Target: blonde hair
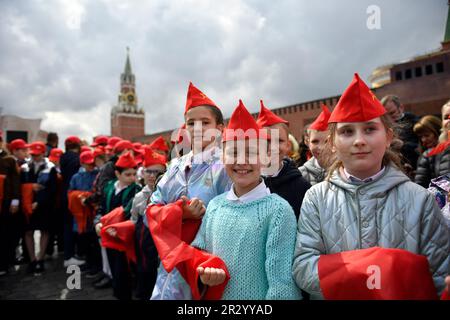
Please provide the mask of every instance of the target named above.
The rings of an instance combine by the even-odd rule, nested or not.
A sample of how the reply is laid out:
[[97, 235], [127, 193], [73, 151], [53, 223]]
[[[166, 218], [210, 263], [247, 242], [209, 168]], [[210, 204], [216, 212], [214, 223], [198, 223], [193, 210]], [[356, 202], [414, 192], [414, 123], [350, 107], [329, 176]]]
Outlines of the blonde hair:
[[[383, 166], [392, 165], [396, 167], [400, 170], [404, 172], [400, 153], [392, 148], [387, 148], [383, 157], [382, 162]], [[333, 157], [328, 157], [330, 165], [328, 167], [327, 173], [326, 180], [329, 181], [334, 171], [338, 170], [340, 168], [344, 166], [341, 160], [337, 159], [336, 155], [331, 156]], [[337, 123], [330, 123], [328, 128], [329, 132], [329, 138], [326, 145], [325, 150], [332, 150], [334, 146], [334, 142], [336, 135]], [[391, 129], [393, 136], [393, 141], [396, 137], [395, 130], [393, 130], [393, 124], [390, 118], [386, 113], [380, 117], [381, 121], [385, 128], [387, 133]]]
[[441, 131], [442, 125], [442, 121], [438, 117], [431, 115], [427, 115], [423, 117], [414, 125], [413, 130], [416, 135], [419, 135], [425, 133], [426, 131], [430, 131], [437, 136], [438, 138]]

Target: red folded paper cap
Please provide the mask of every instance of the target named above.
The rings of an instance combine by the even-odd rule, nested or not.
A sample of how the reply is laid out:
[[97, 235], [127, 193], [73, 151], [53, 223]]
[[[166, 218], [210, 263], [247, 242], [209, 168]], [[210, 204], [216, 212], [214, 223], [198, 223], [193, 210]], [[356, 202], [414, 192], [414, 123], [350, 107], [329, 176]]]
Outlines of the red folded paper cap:
[[185, 109], [185, 113], [192, 108], [200, 106], [206, 105], [218, 108], [219, 110], [219, 107], [209, 98], [201, 91], [190, 82], [188, 89], [186, 104]]
[[270, 110], [264, 106], [263, 100], [260, 100], [260, 106], [261, 104], [260, 112], [258, 118], [256, 122], [261, 128], [265, 127], [269, 127], [273, 125], [281, 123], [288, 124], [289, 124], [289, 122], [276, 115]]
[[322, 111], [312, 124], [310, 125], [309, 129], [313, 130], [322, 131], [327, 131], [328, 129], [328, 121], [331, 115], [330, 111], [326, 105], [322, 105]]
[[365, 122], [374, 119], [383, 115], [387, 112], [384, 107], [364, 82], [360, 78], [356, 72], [352, 81], [340, 98], [331, 115], [327, 123], [350, 122]]

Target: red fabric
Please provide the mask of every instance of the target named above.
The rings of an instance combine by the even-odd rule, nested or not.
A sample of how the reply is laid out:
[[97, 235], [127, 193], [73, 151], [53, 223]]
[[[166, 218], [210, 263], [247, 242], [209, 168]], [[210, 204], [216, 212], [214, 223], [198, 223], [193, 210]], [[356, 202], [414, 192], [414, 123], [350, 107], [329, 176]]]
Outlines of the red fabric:
[[256, 121], [259, 127], [263, 128], [264, 127], [269, 127], [276, 124], [280, 123], [289, 124], [289, 122], [281, 118], [276, 115], [270, 110], [264, 106], [263, 100], [260, 100], [260, 104], [261, 106], [259, 115], [257, 120]]
[[447, 287], [443, 292], [441, 296], [440, 300], [450, 300], [450, 293], [448, 289], [447, 291]]
[[113, 136], [108, 139], [107, 145], [113, 148], [114, 148], [114, 147], [118, 142], [122, 140], [120, 137]]
[[169, 149], [163, 137], [161, 136], [157, 137], [152, 143], [150, 143], [149, 147], [155, 150], [156, 150], [165, 151], [163, 152], [169, 151]]
[[114, 153], [120, 153], [124, 151], [125, 150], [134, 150], [134, 146], [133, 145], [130, 141], [126, 140], [122, 140], [118, 142], [117, 142], [114, 147]]
[[106, 153], [105, 149], [106, 148], [102, 146], [98, 146], [94, 149], [93, 153], [94, 159], [99, 156], [104, 155]]
[[121, 206], [112, 210], [108, 213], [100, 218], [100, 224], [101, 222], [103, 227], [113, 224], [121, 222], [125, 220], [124, 215], [124, 210], [122, 206]]
[[23, 139], [16, 139], [10, 142], [8, 147], [11, 152], [18, 149], [25, 149], [30, 147], [30, 145], [26, 143]]
[[243, 100], [239, 100], [239, 104], [236, 108], [231, 116], [227, 127], [224, 131], [223, 136], [223, 142], [234, 140], [257, 139], [270, 139], [269, 135], [265, 129], [261, 129], [256, 122], [252, 116], [245, 107], [242, 101]]
[[34, 198], [33, 189], [33, 183], [25, 183], [21, 185], [21, 197], [22, 209], [26, 216], [27, 217], [31, 216], [33, 212], [32, 207], [33, 202]]
[[64, 153], [62, 149], [56, 148], [52, 148], [49, 155], [49, 160], [54, 162], [59, 161], [60, 158], [63, 153]]
[[[106, 248], [114, 249], [126, 253], [127, 258], [135, 263], [136, 263], [136, 256], [134, 236], [135, 232], [135, 223], [129, 220], [121, 222], [115, 223], [107, 226], [102, 227], [101, 232], [101, 245]], [[110, 228], [114, 228], [117, 233], [115, 237], [112, 236], [106, 231]]]
[[3, 202], [4, 194], [4, 184], [6, 177], [6, 175], [0, 174], [0, 213], [1, 211]]
[[93, 164], [95, 161], [94, 157], [94, 153], [91, 151], [85, 151], [80, 154], [80, 164]]
[[359, 78], [359, 74], [355, 73], [353, 80], [341, 96], [330, 117], [328, 123], [347, 122], [365, 122], [376, 118], [386, 113], [386, 111], [384, 107], [363, 81]]
[[[338, 300], [420, 300], [437, 299], [437, 292], [430, 273], [427, 258], [401, 249], [395, 249], [374, 247], [369, 249], [355, 250], [320, 256], [318, 264], [318, 270], [321, 289], [325, 299]], [[373, 284], [373, 277], [377, 274], [372, 270], [373, 266], [377, 266], [379, 271], [380, 288], [368, 289], [368, 284]]]
[[137, 164], [134, 158], [131, 154], [130, 152], [126, 152], [126, 153], [120, 156], [115, 165], [116, 167], [125, 168], [123, 169], [136, 168], [137, 166]]
[[426, 156], [426, 157], [430, 157], [441, 153], [445, 151], [450, 145], [450, 140], [448, 141], [446, 141], [439, 144], [430, 151]]
[[68, 208], [74, 217], [77, 223], [78, 229], [78, 233], [82, 233], [86, 232], [86, 228], [89, 221], [93, 221], [92, 220], [94, 213], [91, 207], [83, 205], [81, 201], [81, 197], [88, 198], [93, 192], [73, 190], [68, 192]]
[[108, 137], [104, 136], [98, 136], [96, 137], [95, 137], [94, 141], [91, 145], [91, 147], [96, 147], [100, 145], [106, 145], [108, 142]]
[[31, 142], [30, 149], [29, 153], [32, 155], [37, 155], [44, 154], [46, 150], [46, 147], [44, 143], [40, 141], [36, 141], [32, 143]]
[[81, 145], [80, 152], [80, 153], [87, 152], [89, 152], [93, 150], [88, 146], [83, 145], [82, 147]]
[[326, 105], [322, 105], [322, 111], [312, 124], [310, 125], [309, 129], [320, 131], [327, 131], [328, 129], [328, 121], [331, 115], [330, 111]]
[[163, 155], [160, 154], [156, 152], [152, 149], [151, 148], [147, 148], [145, 149], [144, 166], [147, 167], [159, 164], [165, 166], [167, 162], [167, 158]]
[[79, 137], [75, 136], [70, 136], [66, 138], [65, 143], [65, 144], [69, 143], [74, 144], [81, 144], [81, 141]]
[[185, 113], [192, 108], [199, 106], [206, 105], [215, 107], [219, 109], [219, 107], [209, 98], [201, 91], [197, 88], [190, 82], [188, 89], [186, 104], [185, 109]]
[[183, 212], [181, 199], [176, 202], [166, 205], [152, 205], [147, 208], [146, 213], [150, 230], [156, 247], [163, 266], [169, 273], [176, 267], [189, 285], [191, 289], [193, 298], [196, 300], [202, 298], [198, 287], [198, 276], [197, 267], [209, 267], [220, 268], [224, 270], [226, 274], [226, 280], [221, 285], [208, 287], [203, 299], [220, 299], [227, 283], [230, 277], [228, 270], [225, 264], [220, 258], [198, 249], [191, 246], [183, 240], [189, 240], [194, 239], [201, 221], [196, 222], [190, 221], [183, 223], [182, 218]]

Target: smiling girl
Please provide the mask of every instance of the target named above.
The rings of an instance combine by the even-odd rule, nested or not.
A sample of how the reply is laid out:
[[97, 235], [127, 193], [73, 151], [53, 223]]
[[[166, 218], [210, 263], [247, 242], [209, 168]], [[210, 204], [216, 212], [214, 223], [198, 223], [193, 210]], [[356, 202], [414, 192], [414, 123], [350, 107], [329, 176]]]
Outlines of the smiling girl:
[[[444, 287], [444, 278], [448, 270], [449, 234], [442, 216], [431, 194], [421, 187], [410, 181], [400, 168], [398, 156], [389, 150], [394, 134], [384, 108], [356, 73], [353, 81], [343, 94], [329, 119], [330, 146], [336, 154], [337, 159], [330, 169], [327, 179], [309, 189], [304, 199], [299, 220], [293, 273], [299, 287], [311, 294], [311, 298], [324, 298], [319, 258], [324, 255], [377, 247], [403, 249], [427, 258], [437, 292], [441, 292]], [[389, 283], [384, 283], [384, 289], [389, 290]]]

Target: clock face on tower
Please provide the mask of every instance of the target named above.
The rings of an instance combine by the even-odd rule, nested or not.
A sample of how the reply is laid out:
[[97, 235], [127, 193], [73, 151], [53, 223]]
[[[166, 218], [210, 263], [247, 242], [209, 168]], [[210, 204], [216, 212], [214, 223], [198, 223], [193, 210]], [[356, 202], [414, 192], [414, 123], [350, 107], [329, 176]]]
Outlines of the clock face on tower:
[[126, 98], [128, 102], [132, 103], [136, 100], [135, 99], [134, 95], [130, 93], [130, 94], [127, 95]]

